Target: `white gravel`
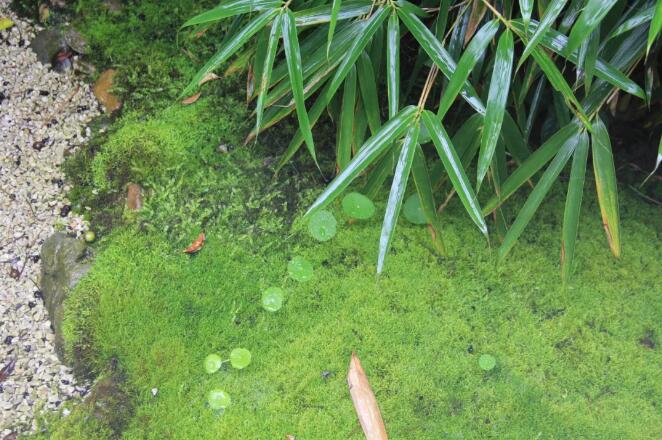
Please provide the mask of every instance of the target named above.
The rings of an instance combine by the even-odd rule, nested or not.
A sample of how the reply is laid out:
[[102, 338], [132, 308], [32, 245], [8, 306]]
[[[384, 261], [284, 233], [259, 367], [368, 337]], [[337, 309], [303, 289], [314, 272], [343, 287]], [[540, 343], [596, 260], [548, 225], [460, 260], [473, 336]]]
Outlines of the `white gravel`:
[[70, 370], [61, 364], [54, 353], [52, 329], [38, 289], [40, 266], [38, 259], [41, 243], [59, 227], [79, 234], [86, 228], [81, 219], [68, 213], [68, 203], [64, 196], [67, 190], [60, 167], [65, 153], [85, 143], [91, 133], [85, 126], [98, 112], [98, 105], [88, 85], [70, 75], [54, 73], [49, 67], [40, 64], [28, 46], [35, 31], [34, 25], [17, 19], [8, 9], [10, 0], [0, 0], [0, 17], [10, 17], [16, 25], [0, 34], [0, 370], [14, 359], [16, 368], [0, 385], [0, 439], [12, 432], [23, 433], [32, 430], [35, 413], [44, 410], [56, 410], [65, 400], [82, 396], [86, 391], [86, 384], [76, 384]]

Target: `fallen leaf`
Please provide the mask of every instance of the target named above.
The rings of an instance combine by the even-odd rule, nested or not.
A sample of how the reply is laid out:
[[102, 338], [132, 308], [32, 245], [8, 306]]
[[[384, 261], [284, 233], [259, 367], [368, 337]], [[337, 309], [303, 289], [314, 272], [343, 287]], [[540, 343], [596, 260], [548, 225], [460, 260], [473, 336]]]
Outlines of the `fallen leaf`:
[[189, 254], [193, 254], [197, 252], [203, 247], [205, 239], [205, 237], [204, 233], [200, 233], [196, 240], [192, 242], [192, 244], [184, 250], [184, 252]]
[[290, 435], [286, 435], [286, 440], [296, 440], [294, 436]]
[[143, 207], [142, 188], [140, 185], [133, 183], [129, 183], [127, 186], [127, 197], [126, 208], [130, 211], [135, 211], [139, 210]]
[[195, 94], [186, 98], [180, 102], [184, 105], [189, 105], [197, 101], [202, 93], [199, 92]]
[[10, 433], [6, 435], [3, 439], [4, 440], [16, 440], [18, 437], [18, 433], [16, 432], [10, 432]]
[[16, 362], [16, 359], [11, 359], [0, 371], [0, 383], [5, 381], [14, 370]]
[[198, 85], [200, 86], [206, 83], [207, 82], [221, 78], [219, 76], [212, 72], [208, 72], [199, 82]]
[[356, 354], [352, 353], [347, 379], [351, 397], [361, 425], [367, 440], [386, 440], [388, 439], [382, 417], [374, 394], [371, 388], [367, 377]]
[[106, 113], [111, 113], [119, 109], [122, 104], [119, 98], [109, 92], [113, 85], [113, 80], [117, 72], [113, 69], [108, 69], [102, 73], [95, 83], [93, 88], [93, 92], [99, 102], [105, 109]]
[[48, 20], [50, 15], [50, 11], [47, 4], [41, 4], [38, 9], [39, 19], [40, 23], [46, 23]]
[[14, 279], [17, 280], [20, 278], [21, 272], [15, 267], [11, 267], [9, 272], [9, 276]]
[[13, 26], [15, 24], [14, 23], [11, 19], [4, 17], [0, 17], [0, 30], [4, 30], [9, 28]]

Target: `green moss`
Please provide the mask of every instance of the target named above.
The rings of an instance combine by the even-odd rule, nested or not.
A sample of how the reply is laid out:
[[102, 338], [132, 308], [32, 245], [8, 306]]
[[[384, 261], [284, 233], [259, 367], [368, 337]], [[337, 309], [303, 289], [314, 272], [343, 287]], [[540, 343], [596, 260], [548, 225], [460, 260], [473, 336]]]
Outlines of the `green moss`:
[[[283, 228], [274, 228], [257, 239], [222, 222], [207, 230], [207, 244], [197, 256], [184, 255], [163, 233], [121, 229], [109, 237], [92, 270], [70, 298], [70, 304], [97, 304], [94, 308], [69, 307], [69, 351], [77, 348], [80, 334], [89, 337], [82, 343], [94, 346], [93, 367], [100, 372], [115, 358], [126, 371], [128, 384], [136, 393], [136, 411], [123, 434], [123, 439], [197, 438], [279, 438], [288, 432], [298, 438], [362, 439], [346, 386], [346, 368], [352, 350], [359, 354], [377, 396], [391, 437], [414, 439], [465, 438], [656, 438], [662, 435], [662, 419], [658, 408], [662, 390], [659, 368], [662, 352], [639, 341], [647, 335], [659, 344], [662, 285], [655, 270], [662, 254], [659, 244], [660, 219], [652, 208], [624, 193], [622, 204], [624, 249], [621, 261], [609, 257], [593, 196], [587, 198], [578, 247], [576, 279], [564, 290], [559, 284], [558, 239], [564, 195], [559, 186], [506, 262], [496, 267], [495, 256], [455, 201], [449, 206], [443, 231], [451, 256], [442, 259], [431, 251], [426, 229], [400, 222], [384, 276], [374, 278], [379, 219], [340, 226], [337, 237], [326, 243], [316, 243], [303, 232], [283, 244]], [[240, 346], [251, 350], [254, 360], [246, 370], [224, 370], [209, 376], [203, 369], [204, 356], [215, 351], [227, 357], [231, 349]], [[293, 255], [301, 255], [315, 265], [314, 282], [298, 283], [287, 278], [286, 264]], [[286, 291], [286, 305], [275, 314], [263, 311], [259, 302], [263, 289], [276, 284]], [[233, 403], [220, 417], [204, 405], [207, 390], [219, 386], [231, 395]], [[481, 353], [496, 356], [497, 368], [485, 373], [477, 363]], [[269, 192], [256, 191], [255, 198], [264, 204]], [[241, 202], [228, 197], [228, 207]]]

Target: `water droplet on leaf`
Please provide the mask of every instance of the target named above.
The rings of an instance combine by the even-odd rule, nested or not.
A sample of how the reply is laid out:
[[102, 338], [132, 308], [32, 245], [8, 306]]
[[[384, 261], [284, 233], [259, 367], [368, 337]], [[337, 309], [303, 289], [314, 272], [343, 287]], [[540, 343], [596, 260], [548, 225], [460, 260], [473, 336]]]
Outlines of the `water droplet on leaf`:
[[232, 366], [237, 369], [242, 369], [246, 367], [250, 364], [252, 356], [249, 350], [242, 348], [237, 348], [231, 351], [230, 357], [230, 361]]
[[353, 192], [348, 194], [343, 198], [342, 203], [343, 212], [351, 218], [360, 219], [369, 219], [375, 214], [375, 207], [372, 201], [367, 197], [357, 192]]
[[329, 240], [335, 236], [337, 223], [335, 217], [329, 211], [323, 210], [314, 214], [310, 220], [308, 227], [309, 232], [312, 237], [319, 241], [325, 241]]
[[302, 257], [296, 255], [288, 264], [288, 272], [291, 277], [295, 280], [301, 282], [305, 282], [310, 280], [313, 276], [313, 268], [310, 262], [309, 262]]
[[275, 287], [270, 287], [264, 291], [262, 298], [262, 305], [264, 309], [270, 312], [275, 312], [279, 310], [282, 306], [284, 299], [284, 294], [281, 288]]

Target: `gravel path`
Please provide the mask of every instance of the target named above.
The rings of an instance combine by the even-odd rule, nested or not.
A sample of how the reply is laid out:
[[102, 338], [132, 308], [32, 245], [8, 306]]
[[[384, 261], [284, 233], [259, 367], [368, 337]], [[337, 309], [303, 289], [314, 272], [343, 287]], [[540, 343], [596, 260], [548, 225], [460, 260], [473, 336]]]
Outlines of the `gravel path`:
[[88, 85], [70, 75], [57, 73], [39, 63], [28, 45], [36, 30], [33, 25], [18, 19], [8, 10], [9, 0], [0, 0], [0, 17], [10, 17], [16, 24], [11, 28], [0, 32], [0, 368], [13, 369], [4, 380], [0, 372], [0, 439], [12, 432], [27, 432], [33, 428], [33, 416], [43, 409], [55, 411], [65, 400], [82, 396], [86, 391], [85, 384], [76, 384], [70, 370], [59, 362], [53, 351], [53, 336], [49, 320], [38, 289], [40, 265], [38, 260], [41, 244], [58, 227], [79, 234], [86, 228], [80, 218], [71, 215], [64, 194], [68, 191], [60, 167], [64, 155], [85, 142], [91, 133], [85, 126], [98, 112], [98, 105]]

